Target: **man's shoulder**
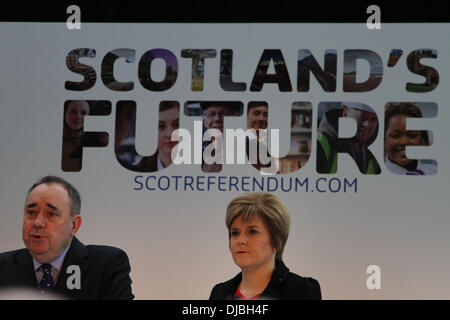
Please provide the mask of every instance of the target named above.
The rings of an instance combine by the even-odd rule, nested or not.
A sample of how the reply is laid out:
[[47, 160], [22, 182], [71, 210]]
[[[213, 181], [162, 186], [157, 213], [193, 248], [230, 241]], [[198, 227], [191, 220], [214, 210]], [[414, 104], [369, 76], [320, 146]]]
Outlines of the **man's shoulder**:
[[26, 254], [28, 253], [27, 249], [23, 248], [24, 249], [19, 249], [0, 253], [0, 266], [5, 264], [9, 262], [10, 263], [14, 262], [17, 256], [21, 255]]
[[90, 253], [105, 254], [121, 254], [126, 252], [124, 250], [114, 246], [104, 245], [89, 244], [84, 246], [87, 248]]
[[117, 247], [106, 245], [100, 245], [90, 244], [85, 246], [89, 253], [90, 257], [95, 259], [96, 260], [100, 260], [107, 261], [113, 259], [118, 259], [122, 260], [124, 259], [128, 259], [128, 257], [125, 251], [124, 250]]
[[73, 249], [70, 251], [72, 256], [74, 254], [79, 257], [84, 257], [89, 259], [87, 260], [102, 261], [107, 262], [113, 259], [123, 260], [127, 260], [128, 258], [124, 250], [120, 249], [120, 248], [108, 245], [104, 245], [90, 244], [86, 245], [79, 241], [78, 239], [74, 238], [73, 245]]

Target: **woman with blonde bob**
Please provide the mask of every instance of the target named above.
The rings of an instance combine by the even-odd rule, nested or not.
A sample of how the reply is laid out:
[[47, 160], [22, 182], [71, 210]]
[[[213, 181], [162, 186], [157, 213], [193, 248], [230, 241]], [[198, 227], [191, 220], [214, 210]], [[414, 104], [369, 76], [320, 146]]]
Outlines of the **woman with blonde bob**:
[[229, 281], [215, 285], [210, 296], [210, 300], [241, 299], [280, 299], [284, 300], [301, 299], [321, 299], [321, 293], [320, 286], [317, 280], [300, 276], [288, 271], [282, 260], [282, 255], [288, 237], [290, 225], [290, 217], [288, 211], [282, 203], [275, 195], [268, 193], [247, 193], [233, 199], [227, 207], [225, 222], [229, 232], [229, 247], [235, 264], [241, 268], [242, 272]]

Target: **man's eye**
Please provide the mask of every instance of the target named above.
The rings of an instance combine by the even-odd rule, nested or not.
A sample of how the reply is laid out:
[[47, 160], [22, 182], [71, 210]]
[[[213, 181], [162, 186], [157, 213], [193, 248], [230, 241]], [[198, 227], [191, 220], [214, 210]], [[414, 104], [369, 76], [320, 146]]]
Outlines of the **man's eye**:
[[49, 212], [48, 214], [50, 217], [54, 217], [58, 215], [57, 213], [53, 212]]

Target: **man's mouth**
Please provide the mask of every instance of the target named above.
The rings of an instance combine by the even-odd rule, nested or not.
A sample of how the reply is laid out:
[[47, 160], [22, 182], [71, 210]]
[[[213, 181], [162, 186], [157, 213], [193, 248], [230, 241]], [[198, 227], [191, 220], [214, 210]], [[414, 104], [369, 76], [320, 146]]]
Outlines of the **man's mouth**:
[[31, 234], [30, 237], [31, 238], [34, 240], [39, 240], [45, 238], [45, 236], [38, 234]]

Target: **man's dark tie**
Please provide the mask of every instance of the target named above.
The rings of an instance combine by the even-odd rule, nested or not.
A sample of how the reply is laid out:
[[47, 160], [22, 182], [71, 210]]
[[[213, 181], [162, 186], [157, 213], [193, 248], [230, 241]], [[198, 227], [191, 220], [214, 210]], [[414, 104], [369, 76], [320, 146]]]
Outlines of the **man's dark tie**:
[[53, 289], [54, 287], [54, 282], [53, 278], [51, 274], [51, 267], [53, 267], [49, 264], [44, 264], [40, 266], [43, 272], [43, 276], [39, 284], [39, 288], [44, 290], [47, 289]]

